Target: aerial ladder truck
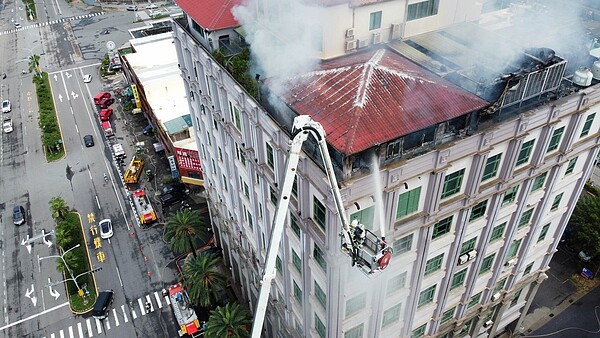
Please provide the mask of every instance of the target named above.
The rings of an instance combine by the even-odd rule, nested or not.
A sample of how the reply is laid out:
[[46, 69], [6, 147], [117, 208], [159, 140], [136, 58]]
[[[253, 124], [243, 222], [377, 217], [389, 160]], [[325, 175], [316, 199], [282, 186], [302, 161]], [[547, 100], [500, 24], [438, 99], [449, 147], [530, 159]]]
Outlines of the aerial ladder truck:
[[276, 275], [276, 262], [277, 252], [283, 235], [284, 225], [289, 205], [289, 201], [303, 143], [307, 140], [309, 135], [313, 135], [318, 143], [324, 166], [334, 200], [336, 209], [342, 225], [342, 229], [340, 233], [341, 243], [340, 247], [342, 252], [350, 257], [352, 266], [357, 267], [368, 275], [384, 270], [389, 264], [393, 250], [387, 243], [384, 237], [380, 238], [361, 224], [356, 220], [349, 223], [346, 216], [344, 207], [329, 154], [325, 137], [326, 133], [320, 124], [307, 115], [299, 115], [294, 120], [292, 134], [288, 149], [289, 153], [285, 169], [282, 187], [273, 221], [272, 231], [266, 258], [261, 285], [255, 311], [251, 337], [260, 338], [272, 282]]

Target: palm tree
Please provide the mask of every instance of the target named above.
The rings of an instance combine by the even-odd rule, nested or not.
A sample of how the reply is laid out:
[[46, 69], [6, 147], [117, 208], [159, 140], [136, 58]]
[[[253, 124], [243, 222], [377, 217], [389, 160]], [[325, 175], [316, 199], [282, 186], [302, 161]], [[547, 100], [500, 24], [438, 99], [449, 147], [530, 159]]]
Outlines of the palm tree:
[[30, 73], [35, 71], [36, 75], [37, 76], [41, 77], [41, 72], [39, 60], [40, 60], [40, 56], [36, 54], [34, 54], [29, 57], [29, 65], [28, 63]]
[[54, 197], [49, 200], [50, 210], [52, 213], [52, 217], [55, 219], [62, 219], [70, 212], [70, 208], [66, 203], [61, 197]]
[[192, 302], [202, 307], [208, 308], [218, 300], [219, 296], [219, 291], [224, 290], [227, 282], [226, 276], [219, 272], [217, 265], [220, 263], [220, 257], [214, 254], [204, 254], [186, 261], [183, 268], [183, 276], [182, 281], [188, 291], [188, 294]]
[[56, 226], [55, 229], [56, 244], [61, 247], [66, 247], [72, 244], [74, 239], [74, 238], [70, 228], [66, 226]]
[[249, 328], [251, 321], [251, 315], [249, 311], [241, 306], [237, 303], [229, 303], [222, 307], [218, 307], [210, 312], [210, 316], [206, 326], [204, 336], [207, 338], [222, 338], [245, 338], [250, 336]]
[[199, 215], [195, 210], [189, 210], [185, 209], [177, 212], [167, 220], [164, 238], [172, 250], [178, 253], [184, 253], [191, 250], [195, 258], [196, 256], [194, 242], [201, 238], [205, 233], [207, 231], [203, 221]]

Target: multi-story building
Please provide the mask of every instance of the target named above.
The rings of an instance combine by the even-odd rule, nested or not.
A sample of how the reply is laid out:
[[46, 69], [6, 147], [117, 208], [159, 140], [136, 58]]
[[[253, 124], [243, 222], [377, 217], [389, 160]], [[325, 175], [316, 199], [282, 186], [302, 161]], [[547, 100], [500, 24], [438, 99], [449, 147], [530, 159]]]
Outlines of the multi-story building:
[[[340, 250], [340, 223], [316, 147], [307, 141], [297, 171], [285, 233], [277, 260], [264, 337], [485, 337], [519, 329], [539, 286], [598, 153], [600, 85], [578, 86], [564, 79], [567, 61], [545, 48], [522, 50], [496, 70], [478, 60], [499, 61], [497, 55], [511, 45], [509, 40], [496, 41], [497, 35], [472, 24], [485, 6], [473, 1], [314, 1], [330, 19], [318, 27], [321, 59], [317, 69], [261, 82], [261, 95], [253, 98], [211, 54], [197, 20], [194, 0], [179, 0], [185, 16], [174, 23], [174, 37], [200, 151], [213, 224], [234, 279], [249, 307], [254, 308], [278, 197], [293, 117], [308, 114], [324, 126], [348, 219], [356, 219], [393, 245], [394, 255], [389, 268], [370, 277], [361, 273]], [[267, 0], [257, 2], [255, 20], [275, 20], [277, 14]], [[494, 45], [497, 50], [469, 55], [470, 45]], [[275, 82], [286, 90], [274, 93]]]

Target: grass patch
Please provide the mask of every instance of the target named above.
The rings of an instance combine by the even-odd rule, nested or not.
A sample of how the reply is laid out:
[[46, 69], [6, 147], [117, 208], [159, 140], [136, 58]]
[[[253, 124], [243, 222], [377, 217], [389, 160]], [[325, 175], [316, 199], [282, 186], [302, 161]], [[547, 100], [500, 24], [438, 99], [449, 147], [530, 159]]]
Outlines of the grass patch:
[[35, 4], [34, 0], [23, 0], [23, 2], [27, 10], [29, 20], [33, 20], [37, 19], [37, 13]]
[[116, 72], [109, 70], [110, 62], [110, 58], [108, 54], [105, 54], [104, 58], [102, 59], [101, 66], [101, 76], [104, 77], [116, 74]]
[[65, 154], [62, 139], [50, 86], [47, 72], [42, 72], [41, 77], [37, 76], [33, 76], [33, 82], [36, 88], [39, 109], [38, 124], [42, 132], [42, 143], [45, 150], [46, 160], [50, 162], [55, 161], [62, 158]]
[[70, 300], [73, 310], [78, 309], [77, 312], [87, 312], [93, 309], [93, 307], [96, 301], [96, 294], [91, 292], [88, 295], [83, 298], [77, 295], [78, 294], [72, 295], [70, 295]]

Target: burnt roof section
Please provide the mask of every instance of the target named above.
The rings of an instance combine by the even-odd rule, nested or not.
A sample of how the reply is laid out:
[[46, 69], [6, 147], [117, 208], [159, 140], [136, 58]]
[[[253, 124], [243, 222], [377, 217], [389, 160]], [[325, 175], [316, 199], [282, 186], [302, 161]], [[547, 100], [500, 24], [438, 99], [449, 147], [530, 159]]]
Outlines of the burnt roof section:
[[480, 109], [488, 105], [487, 102], [422, 68], [386, 47], [373, 50], [367, 50], [350, 55], [321, 62], [321, 69], [288, 78], [282, 98], [298, 115], [310, 115], [324, 127], [329, 144], [343, 154], [348, 155], [354, 154], [414, 132]]

